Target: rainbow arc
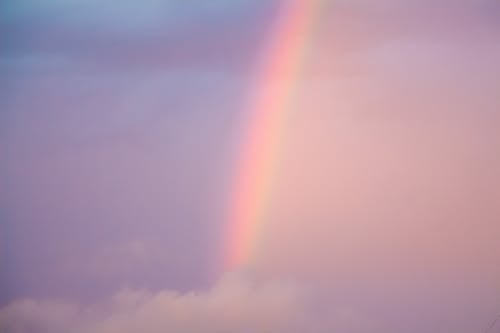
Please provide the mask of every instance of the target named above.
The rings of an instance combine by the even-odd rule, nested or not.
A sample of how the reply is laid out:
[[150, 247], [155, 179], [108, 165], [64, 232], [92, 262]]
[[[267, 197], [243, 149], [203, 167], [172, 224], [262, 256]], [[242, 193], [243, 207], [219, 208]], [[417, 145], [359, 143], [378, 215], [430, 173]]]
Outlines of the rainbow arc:
[[223, 270], [229, 271], [243, 268], [251, 264], [256, 257], [259, 238], [264, 225], [280, 150], [280, 146], [284, 136], [284, 127], [298, 81], [305, 56], [323, 0], [284, 0], [277, 16], [270, 35], [263, 51], [263, 60], [259, 64], [259, 74], [255, 89], [251, 89], [249, 113], [250, 119], [247, 129], [244, 135], [236, 177], [229, 207], [227, 227], [223, 252]]

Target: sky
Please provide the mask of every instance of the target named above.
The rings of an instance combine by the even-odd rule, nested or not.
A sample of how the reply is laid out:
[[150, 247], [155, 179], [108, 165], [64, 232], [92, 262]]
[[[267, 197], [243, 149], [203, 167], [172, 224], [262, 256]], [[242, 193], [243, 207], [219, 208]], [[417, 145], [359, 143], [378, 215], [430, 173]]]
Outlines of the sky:
[[[0, 331], [12, 333], [179, 333], [468, 333], [483, 332], [500, 312], [500, 5], [495, 0], [324, 0], [311, 33], [288, 113], [267, 212], [268, 218], [259, 235], [257, 250], [250, 270], [221, 271], [220, 260], [235, 165], [253, 91], [263, 84], [256, 68], [284, 0], [124, 0], [7, 0], [0, 3]], [[500, 331], [500, 323], [489, 331]]]

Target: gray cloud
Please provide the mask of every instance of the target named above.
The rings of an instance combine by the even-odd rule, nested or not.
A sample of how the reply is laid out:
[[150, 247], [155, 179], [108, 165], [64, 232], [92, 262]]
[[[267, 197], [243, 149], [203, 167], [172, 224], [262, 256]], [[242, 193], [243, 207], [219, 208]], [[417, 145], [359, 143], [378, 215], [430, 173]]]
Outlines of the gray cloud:
[[[32, 57], [42, 54], [53, 54], [57, 57], [67, 57], [109, 70], [115, 68], [122, 70], [191, 67], [210, 67], [225, 70], [239, 68], [248, 64], [249, 57], [266, 29], [265, 19], [272, 11], [272, 6], [267, 6], [260, 2], [242, 1], [220, 1], [205, 3], [182, 1], [127, 1], [118, 3], [112, 0], [99, 2], [95, 1], [35, 1], [25, 0], [11, 8], [3, 24], [11, 33], [1, 49], [1, 54], [11, 54], [17, 57]], [[242, 53], [243, 47], [248, 51]]]
[[134, 0], [129, 0], [118, 2], [114, 0], [94, 1], [85, 1], [47, 0], [43, 1], [21, 0], [8, 7], [8, 17], [9, 21], [35, 18], [45, 23], [60, 23], [68, 26], [93, 28], [105, 33], [142, 33], [147, 32], [151, 33], [158, 28], [167, 27], [171, 30], [182, 27], [186, 24], [193, 24], [196, 18], [201, 19], [205, 22], [211, 19], [222, 19], [227, 18], [227, 13], [235, 14], [255, 6], [255, 2], [244, 0], [235, 1], [219, 0], [204, 3], [174, 0], [163, 1], [155, 0], [138, 1]]

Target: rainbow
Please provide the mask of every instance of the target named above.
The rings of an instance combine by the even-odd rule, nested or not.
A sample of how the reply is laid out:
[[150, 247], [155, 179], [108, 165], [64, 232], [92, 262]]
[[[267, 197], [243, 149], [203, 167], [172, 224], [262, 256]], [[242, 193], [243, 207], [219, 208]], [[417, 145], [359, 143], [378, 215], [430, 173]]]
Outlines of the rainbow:
[[267, 207], [269, 199], [285, 123], [289, 112], [304, 56], [307, 50], [307, 45], [323, 0], [283, 0], [270, 37], [266, 44], [262, 59], [258, 64], [258, 77], [255, 88], [251, 90], [248, 126], [245, 131], [232, 192], [224, 243], [223, 256], [223, 271], [239, 270], [250, 264], [255, 257], [260, 231], [265, 223]]

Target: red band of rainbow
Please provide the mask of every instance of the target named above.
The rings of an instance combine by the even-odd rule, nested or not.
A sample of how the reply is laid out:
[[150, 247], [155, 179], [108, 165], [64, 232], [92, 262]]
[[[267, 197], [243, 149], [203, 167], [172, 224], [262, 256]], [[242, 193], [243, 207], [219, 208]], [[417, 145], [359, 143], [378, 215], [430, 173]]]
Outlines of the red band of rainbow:
[[279, 155], [279, 146], [282, 139], [283, 128], [290, 105], [308, 40], [322, 0], [284, 0], [267, 46], [264, 52], [264, 59], [260, 66], [257, 86], [251, 95], [250, 122], [245, 135], [231, 200], [223, 253], [223, 265], [226, 272], [251, 264], [255, 255], [259, 232], [265, 220], [275, 166]]

